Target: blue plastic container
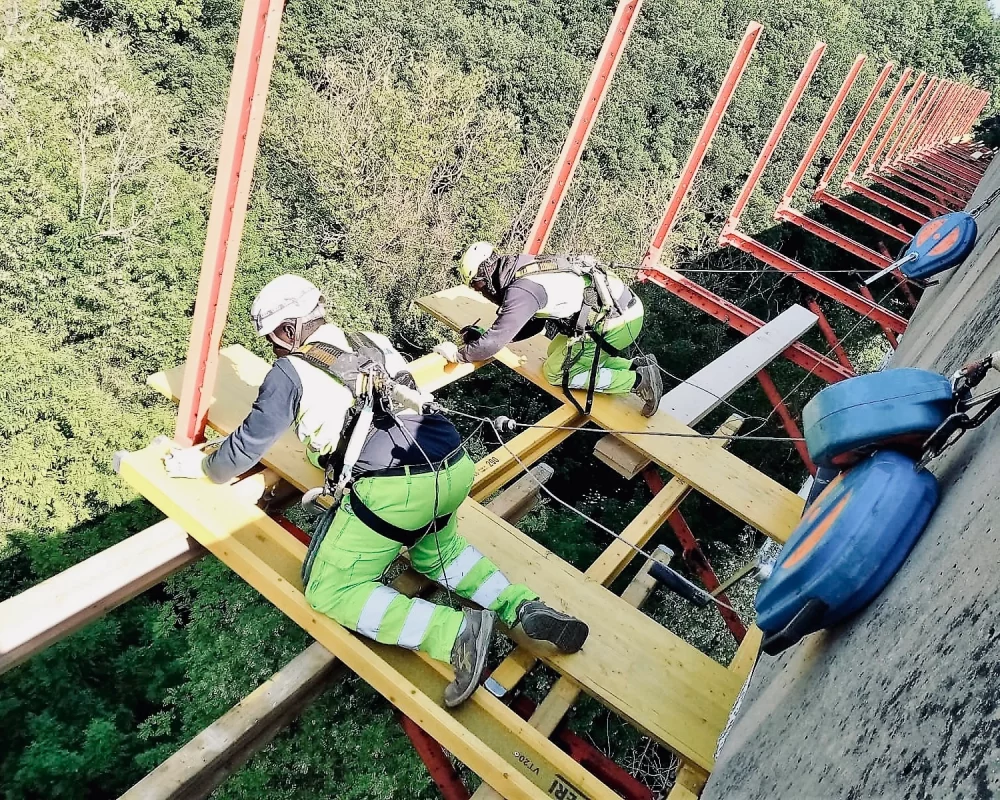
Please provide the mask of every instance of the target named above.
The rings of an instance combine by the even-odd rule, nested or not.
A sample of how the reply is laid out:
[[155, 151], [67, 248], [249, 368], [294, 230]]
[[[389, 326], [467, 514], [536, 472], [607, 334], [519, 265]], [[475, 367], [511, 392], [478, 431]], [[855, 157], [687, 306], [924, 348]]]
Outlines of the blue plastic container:
[[925, 439], [955, 410], [951, 382], [939, 373], [909, 368], [887, 370], [856, 377], [828, 386], [811, 399], [803, 410], [804, 437], [811, 457], [818, 466], [844, 469], [878, 448], [889, 447], [914, 456], [918, 456]]
[[935, 218], [926, 223], [918, 230], [903, 256], [916, 256], [916, 260], [901, 265], [901, 271], [908, 277], [916, 279], [927, 278], [957, 265], [964, 261], [974, 247], [978, 234], [976, 221], [969, 213], [958, 211]]
[[[770, 578], [761, 586], [756, 598], [757, 624], [765, 633], [765, 652], [779, 652], [806, 634], [834, 624], [860, 609], [878, 595], [898, 570], [925, 527], [939, 499], [937, 480], [927, 470], [917, 470], [914, 461], [894, 451], [880, 451], [833, 481], [809, 509], [783, 549]], [[809, 605], [812, 610], [811, 618], [783, 637], [796, 620]]]

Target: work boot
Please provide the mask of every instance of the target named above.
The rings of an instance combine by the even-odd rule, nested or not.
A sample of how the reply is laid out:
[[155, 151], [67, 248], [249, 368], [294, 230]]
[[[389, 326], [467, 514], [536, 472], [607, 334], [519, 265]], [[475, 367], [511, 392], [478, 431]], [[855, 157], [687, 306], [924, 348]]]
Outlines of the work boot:
[[581, 649], [589, 634], [589, 628], [586, 623], [571, 616], [552, 609], [540, 600], [530, 600], [522, 603], [517, 610], [517, 625], [526, 637], [534, 642], [544, 642], [552, 645], [561, 653], [568, 654], [577, 652]]
[[455, 672], [455, 680], [446, 687], [444, 697], [445, 706], [452, 709], [465, 701], [478, 687], [490, 648], [496, 616], [492, 611], [465, 610], [465, 625], [456, 640], [451, 653], [450, 662]]
[[656, 412], [659, 401], [663, 394], [663, 386], [659, 368], [654, 365], [639, 366], [635, 371], [637, 375], [637, 380], [631, 391], [645, 402], [641, 411], [643, 416], [650, 417]]

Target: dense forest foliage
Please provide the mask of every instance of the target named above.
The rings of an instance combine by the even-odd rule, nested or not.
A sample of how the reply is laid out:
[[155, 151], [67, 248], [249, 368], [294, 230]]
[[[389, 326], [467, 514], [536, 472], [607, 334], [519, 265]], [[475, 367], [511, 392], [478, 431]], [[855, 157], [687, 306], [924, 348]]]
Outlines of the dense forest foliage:
[[[147, 374], [183, 360], [240, 10], [231, 0], [6, 0], [0, 27], [0, 405], [0, 600], [150, 525], [159, 515], [112, 475], [110, 455], [172, 430], [172, 409], [143, 385]], [[411, 298], [454, 282], [454, 258], [470, 240], [493, 239], [516, 249], [523, 240], [614, 8], [611, 0], [291, 0], [286, 10], [226, 339], [261, 351], [245, 320], [254, 292], [277, 273], [299, 271], [324, 288], [338, 323], [383, 329], [412, 354], [425, 350], [441, 332], [410, 309]], [[829, 50], [747, 214], [744, 227], [810, 264], [850, 269], [852, 260], [803, 234], [773, 225], [774, 202], [857, 52], [870, 54], [862, 83], [868, 86], [886, 58], [992, 90], [1000, 73], [1000, 34], [983, 0], [647, 0], [549, 245], [551, 250], [591, 251], [609, 262], [637, 263], [748, 20], [764, 22], [765, 34], [664, 259], [691, 275], [766, 319], [804, 296], [800, 286], [715, 245], [718, 230], [815, 39], [827, 41]], [[305, 636], [217, 562], [208, 558], [0, 678], [0, 792], [6, 798], [101, 798], [118, 795], [301, 650]], [[389, 708], [358, 680], [344, 679], [217, 792], [218, 798], [428, 798], [436, 795]], [[639, 288], [650, 309], [644, 343], [674, 375], [689, 375], [736, 340], [722, 325], [653, 287]], [[645, 487], [626, 483], [589, 456], [595, 437], [581, 433], [554, 452], [555, 492], [617, 530], [649, 499]], [[518, 417], [534, 420], [552, 405], [499, 368], [488, 368], [446, 394], [452, 403], [503, 414], [518, 396]], [[586, 564], [607, 541], [575, 517], [546, 507], [524, 523], [534, 535], [576, 564]], [[648, 778], [659, 761], [634, 733], [595, 707], [585, 706], [572, 724]], [[719, 509], [692, 497], [684, 510], [724, 572], [752, 546], [752, 537]], [[716, 618], [661, 602], [652, 612], [718, 656], [732, 650]], [[792, 486], [803, 475], [793, 449], [745, 442], [734, 451]], [[876, 363], [885, 345], [874, 326], [863, 325], [851, 339], [851, 352], [861, 363]], [[753, 385], [731, 399], [744, 413], [768, 416], [771, 407]], [[827, 157], [862, 99], [856, 90], [823, 151]], [[784, 392], [795, 388], [804, 373], [779, 363], [773, 373]], [[833, 322], [846, 332], [858, 317], [830, 309]], [[808, 381], [789, 398], [795, 410], [816, 386]], [[470, 442], [477, 456], [493, 446], [480, 436]]]

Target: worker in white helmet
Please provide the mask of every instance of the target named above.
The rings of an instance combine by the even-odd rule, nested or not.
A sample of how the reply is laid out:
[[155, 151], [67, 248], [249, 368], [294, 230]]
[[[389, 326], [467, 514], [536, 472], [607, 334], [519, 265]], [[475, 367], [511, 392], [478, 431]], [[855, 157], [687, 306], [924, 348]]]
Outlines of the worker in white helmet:
[[[251, 316], [257, 334], [268, 338], [277, 357], [246, 420], [208, 457], [198, 448], [179, 449], [165, 458], [167, 473], [174, 477], [201, 478], [224, 484], [254, 466], [289, 427], [293, 425], [310, 461], [329, 475], [349, 474], [348, 492], [338, 506], [325, 513], [312, 539], [302, 574], [306, 597], [315, 610], [376, 641], [422, 651], [453, 666], [456, 678], [446, 689], [444, 701], [451, 708], [467, 699], [480, 683], [497, 616], [523, 637], [567, 654], [579, 650], [589, 633], [585, 623], [546, 606], [525, 584], [512, 584], [497, 567], [458, 534], [456, 511], [469, 494], [475, 470], [456, 428], [440, 413], [400, 412], [378, 399], [370, 406], [373, 412], [359, 457], [344, 470], [347, 447], [369, 395], [356, 396], [358, 377], [374, 370], [416, 390], [404, 359], [385, 337], [375, 333], [351, 334], [326, 321], [323, 297], [314, 285], [300, 276], [284, 275], [267, 284], [252, 304]], [[482, 608], [463, 611], [400, 594], [379, 580], [405, 545], [414, 569]]]
[[445, 341], [433, 349], [450, 362], [481, 362], [493, 357], [506, 345], [541, 333], [549, 322], [555, 333], [543, 368], [546, 379], [553, 385], [561, 385], [571, 401], [576, 403], [569, 389], [588, 389], [588, 402], [594, 391], [609, 394], [635, 393], [643, 401], [642, 414], [652, 416], [664, 391], [659, 367], [653, 354], [627, 359], [620, 354], [634, 344], [642, 328], [644, 308], [640, 299], [617, 276], [590, 256], [563, 256], [499, 255], [489, 242], [478, 242], [469, 247], [461, 259], [459, 270], [462, 281], [500, 307], [496, 320], [487, 331], [470, 326], [462, 330], [463, 346]]

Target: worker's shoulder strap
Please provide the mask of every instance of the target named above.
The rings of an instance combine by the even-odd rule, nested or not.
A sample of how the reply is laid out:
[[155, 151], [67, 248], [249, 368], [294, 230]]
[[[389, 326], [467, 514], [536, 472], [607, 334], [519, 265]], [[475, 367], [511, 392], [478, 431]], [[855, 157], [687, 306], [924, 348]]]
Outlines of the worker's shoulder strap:
[[368, 337], [359, 333], [344, 333], [353, 351], [345, 350], [327, 342], [311, 342], [305, 344], [290, 354], [321, 370], [349, 389], [357, 397], [358, 378], [367, 367], [373, 364], [385, 366], [385, 355], [382, 349]]
[[515, 272], [515, 278], [530, 277], [534, 275], [560, 273], [578, 275], [585, 278], [593, 276], [596, 271], [606, 275], [607, 271], [604, 266], [593, 261], [586, 261], [582, 259], [569, 256], [553, 256], [540, 258], [522, 266]]

